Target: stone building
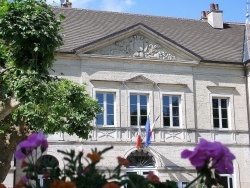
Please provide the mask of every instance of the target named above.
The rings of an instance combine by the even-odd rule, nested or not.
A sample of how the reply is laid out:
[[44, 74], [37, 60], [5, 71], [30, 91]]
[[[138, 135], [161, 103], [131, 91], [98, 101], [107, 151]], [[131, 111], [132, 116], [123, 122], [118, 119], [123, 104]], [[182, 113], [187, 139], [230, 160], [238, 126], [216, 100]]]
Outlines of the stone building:
[[[60, 166], [64, 166], [62, 157], [57, 153], [57, 149], [68, 148], [78, 150], [84, 150], [85, 155], [94, 147], [102, 149], [113, 144], [114, 149], [106, 153], [100, 167], [115, 167], [116, 156], [128, 158], [133, 162], [129, 168], [124, 169], [124, 172], [145, 175], [150, 171], [154, 171], [162, 181], [169, 179], [176, 181], [179, 187], [183, 187], [198, 174], [188, 161], [180, 158], [181, 151], [187, 148], [191, 149], [198, 143], [200, 138], [204, 138], [210, 141], [219, 141], [226, 145], [236, 156], [234, 163], [235, 174], [223, 174], [221, 183], [227, 188], [248, 188], [250, 184], [249, 117], [249, 47], [248, 24], [232, 23], [223, 23], [223, 11], [219, 10], [218, 5], [212, 4], [209, 11], [202, 12], [202, 20], [197, 20], [119, 13], [69, 8], [53, 8], [56, 14], [62, 13], [67, 17], [63, 22], [64, 45], [58, 50], [57, 59], [54, 66], [55, 75], [61, 75], [80, 84], [86, 84], [87, 92], [96, 99], [103, 109], [103, 113], [97, 115], [97, 120], [93, 121], [94, 130], [89, 140], [82, 140], [76, 137], [60, 133], [49, 136], [50, 144], [47, 154], [51, 159], [57, 159]], [[151, 144], [147, 147], [136, 148], [136, 140], [138, 132], [138, 126], [141, 126], [143, 141], [145, 136], [144, 127], [148, 116], [153, 129]], [[17, 178], [21, 175], [17, 165], [16, 174]]]

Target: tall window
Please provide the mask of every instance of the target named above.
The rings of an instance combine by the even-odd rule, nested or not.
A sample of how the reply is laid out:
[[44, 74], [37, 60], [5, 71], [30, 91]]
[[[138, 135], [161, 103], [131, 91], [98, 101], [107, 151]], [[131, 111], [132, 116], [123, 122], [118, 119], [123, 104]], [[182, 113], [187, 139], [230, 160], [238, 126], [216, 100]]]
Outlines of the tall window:
[[167, 96], [163, 96], [163, 125], [166, 127], [179, 127], [180, 125], [180, 96], [169, 95]]
[[96, 125], [99, 126], [113, 126], [114, 124], [114, 110], [115, 94], [113, 93], [109, 93], [97, 92], [96, 95], [98, 102], [98, 103], [102, 109], [102, 113], [98, 114], [97, 113], [97, 118]]
[[148, 111], [147, 107], [148, 103], [148, 96], [143, 94], [131, 94], [130, 97], [130, 118], [131, 122], [130, 122], [132, 126], [136, 126], [139, 125], [144, 126], [146, 124]]
[[228, 99], [224, 98], [214, 98], [212, 99], [213, 107], [213, 122], [214, 128], [228, 128]]

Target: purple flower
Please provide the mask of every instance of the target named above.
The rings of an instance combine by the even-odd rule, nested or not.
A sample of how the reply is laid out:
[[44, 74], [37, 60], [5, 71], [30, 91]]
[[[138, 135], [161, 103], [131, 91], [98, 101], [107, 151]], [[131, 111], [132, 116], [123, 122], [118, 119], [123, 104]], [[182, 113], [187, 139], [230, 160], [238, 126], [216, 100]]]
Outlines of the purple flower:
[[48, 147], [48, 143], [46, 138], [42, 131], [38, 132], [40, 133], [35, 133], [29, 136], [27, 140], [29, 142], [32, 144], [33, 144], [33, 148], [37, 148], [37, 147], [41, 146], [41, 149], [43, 153]]
[[21, 182], [26, 183], [30, 180], [25, 176], [21, 177], [21, 180], [19, 181], [23, 181]]
[[232, 159], [233, 161], [236, 157], [232, 154], [228, 148], [219, 142], [211, 142], [204, 140], [206, 139], [201, 139], [199, 144], [194, 148], [194, 151], [186, 150], [185, 150], [181, 153], [181, 157], [184, 158], [188, 158], [193, 166], [195, 166], [197, 170], [201, 169], [202, 167], [207, 166], [207, 168], [214, 168], [220, 173], [227, 173], [232, 174], [233, 172], [233, 166]]
[[15, 157], [18, 159], [24, 159], [31, 154], [33, 150], [39, 148], [37, 147], [41, 147], [41, 151], [43, 152], [47, 149], [48, 145], [47, 139], [46, 138], [42, 131], [38, 132], [40, 133], [34, 133], [30, 135], [27, 139], [28, 140], [23, 141], [19, 143], [18, 148], [15, 152]]
[[21, 160], [25, 159], [26, 158], [26, 154], [25, 154], [20, 150], [22, 149], [18, 149], [15, 151], [15, 155], [16, 159]]

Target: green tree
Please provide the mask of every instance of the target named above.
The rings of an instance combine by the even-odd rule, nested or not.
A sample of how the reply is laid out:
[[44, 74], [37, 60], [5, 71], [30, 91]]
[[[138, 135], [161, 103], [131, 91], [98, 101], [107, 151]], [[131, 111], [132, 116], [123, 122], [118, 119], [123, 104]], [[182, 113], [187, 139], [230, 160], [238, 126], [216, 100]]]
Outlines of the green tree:
[[96, 113], [100, 111], [99, 107], [96, 101], [86, 94], [85, 87], [64, 79], [50, 76], [49, 73], [55, 59], [55, 52], [58, 47], [62, 45], [62, 38], [59, 32], [62, 16], [56, 17], [50, 7], [43, 0], [16, 0], [12, 1], [4, 0], [0, 0], [0, 149], [1, 153], [0, 158], [0, 182], [3, 182], [8, 172], [13, 153], [18, 143], [25, 138], [32, 132], [42, 130], [49, 135], [59, 131], [77, 135], [82, 138], [87, 138], [92, 127], [90, 123], [94, 118]]

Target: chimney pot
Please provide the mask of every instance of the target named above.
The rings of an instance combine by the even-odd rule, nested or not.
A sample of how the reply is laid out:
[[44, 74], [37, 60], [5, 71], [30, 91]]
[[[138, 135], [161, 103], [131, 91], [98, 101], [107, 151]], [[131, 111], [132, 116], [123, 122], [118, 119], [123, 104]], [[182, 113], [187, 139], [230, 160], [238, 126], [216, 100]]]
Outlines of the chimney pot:
[[63, 1], [65, 2], [61, 1], [62, 2], [64, 3], [61, 3], [61, 7], [70, 8], [72, 8], [72, 3], [68, 1], [70, 0], [68, 0], [64, 1], [66, 0]]
[[201, 20], [206, 20], [207, 18], [208, 11], [201, 11]]
[[210, 11], [214, 11], [215, 9], [215, 4], [213, 3], [211, 4], [210, 5]]
[[215, 6], [215, 10], [219, 10], [219, 5], [218, 4], [214, 4]]

